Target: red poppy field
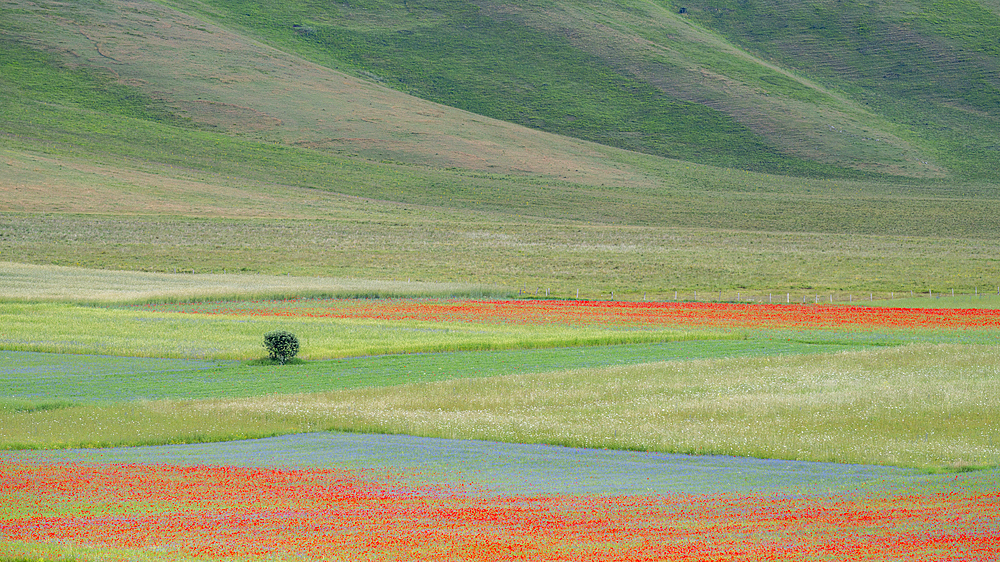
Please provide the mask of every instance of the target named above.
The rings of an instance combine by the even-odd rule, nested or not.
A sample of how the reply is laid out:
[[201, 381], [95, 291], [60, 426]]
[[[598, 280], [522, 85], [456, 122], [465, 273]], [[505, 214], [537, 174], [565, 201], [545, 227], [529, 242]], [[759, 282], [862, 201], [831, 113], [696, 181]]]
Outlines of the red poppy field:
[[1000, 553], [1000, 492], [946, 491], [926, 493], [843, 494], [813, 497], [724, 495], [623, 496], [484, 496], [462, 487], [406, 485], [391, 476], [335, 470], [305, 470], [190, 466], [47, 463], [7, 461], [0, 463], [0, 495], [5, 506], [0, 523], [0, 538], [27, 543], [56, 542], [63, 546], [144, 551], [212, 559], [323, 560], [678, 560], [996, 560]]
[[287, 317], [356, 318], [395, 321], [403, 320], [445, 322], [636, 326], [678, 326], [708, 328], [813, 329], [928, 329], [951, 330], [1000, 328], [1000, 310], [866, 307], [852, 306], [768, 304], [529, 300], [454, 300], [450, 301], [381, 299], [320, 300], [302, 299], [297, 300], [224, 303], [205, 303], [149, 305], [153, 310], [209, 314]]

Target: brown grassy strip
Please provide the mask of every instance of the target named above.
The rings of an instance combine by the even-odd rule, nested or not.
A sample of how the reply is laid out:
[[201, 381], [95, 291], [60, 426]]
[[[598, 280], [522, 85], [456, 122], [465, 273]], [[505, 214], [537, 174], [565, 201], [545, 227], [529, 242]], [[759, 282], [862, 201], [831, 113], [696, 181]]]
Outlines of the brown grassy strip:
[[301, 296], [372, 297], [412, 297], [484, 295], [502, 290], [468, 283], [429, 282], [249, 274], [196, 274], [109, 270], [49, 265], [35, 265], [0, 261], [0, 299], [18, 301], [54, 301], [84, 303], [161, 302], [181, 302], [195, 300], [245, 298], [256, 299]]
[[[837, 302], [907, 297], [961, 293], [998, 294], [1000, 271], [995, 261], [997, 236], [963, 237], [952, 235], [902, 236], [895, 234], [792, 232], [784, 225], [738, 224], [735, 217], [723, 216], [724, 228], [702, 228], [647, 226], [549, 221], [468, 213], [436, 213], [426, 209], [380, 211], [389, 205], [371, 205], [366, 214], [359, 210], [344, 218], [289, 220], [222, 220], [198, 218], [17, 214], [0, 214], [1, 259], [13, 262], [78, 266], [83, 268], [172, 272], [268, 274], [272, 279], [285, 277], [433, 281], [495, 285], [558, 297], [605, 298], [662, 300], [695, 299], [746, 299], [780, 302], [828, 302], [832, 294]], [[901, 209], [889, 214], [920, 222], [922, 214]], [[761, 211], [734, 202], [723, 204], [753, 216]], [[668, 204], [635, 202], [635, 207], [672, 207]], [[696, 212], [686, 200], [675, 208]], [[984, 217], [971, 215], [970, 221], [987, 222]], [[579, 206], [582, 219], [588, 206]], [[715, 208], [720, 202], [707, 198]]]

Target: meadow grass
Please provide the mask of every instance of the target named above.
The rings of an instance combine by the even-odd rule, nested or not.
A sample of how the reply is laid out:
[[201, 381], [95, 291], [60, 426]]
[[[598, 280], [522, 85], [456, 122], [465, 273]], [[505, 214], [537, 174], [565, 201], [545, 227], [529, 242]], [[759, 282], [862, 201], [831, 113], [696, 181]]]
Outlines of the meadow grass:
[[[396, 281], [433, 281], [484, 286], [486, 293], [497, 288], [567, 298], [600, 299], [612, 298], [639, 300], [723, 300], [768, 299], [768, 292], [776, 302], [828, 301], [832, 293], [837, 301], [877, 299], [948, 292], [996, 291], [1000, 273], [995, 258], [996, 237], [977, 238], [777, 232], [669, 227], [625, 227], [602, 224], [514, 221], [509, 223], [497, 217], [424, 216], [396, 210], [393, 214], [335, 220], [231, 220], [172, 217], [136, 217], [0, 214], [1, 258], [13, 262], [105, 269], [161, 272], [232, 273], [325, 278], [320, 280], [274, 280], [276, 293], [321, 292], [326, 278]], [[32, 287], [48, 287], [55, 270], [31, 270], [7, 263], [9, 275], [0, 276], [0, 296], [37, 294]], [[92, 272], [77, 270], [75, 274], [94, 282], [87, 292], [115, 288]], [[209, 279], [192, 277], [163, 282], [162, 290]], [[254, 277], [231, 278], [234, 295]], [[141, 276], [122, 280], [146, 284]], [[908, 219], [916, 215], [902, 211], [899, 216]], [[985, 228], [994, 217], [979, 224]]]
[[875, 350], [787, 356], [745, 357], [655, 363], [341, 390], [332, 392], [200, 400], [166, 400], [111, 404], [76, 405], [68, 408], [4, 414], [2, 442], [13, 448], [90, 446], [207, 441], [261, 437], [298, 432], [332, 430], [574, 446], [900, 466], [940, 471], [1000, 465], [1000, 449], [994, 420], [1000, 419], [1000, 384], [995, 346], [922, 344]]
[[278, 329], [294, 332], [301, 342], [299, 357], [306, 359], [323, 359], [367, 355], [465, 350], [516, 349], [615, 344], [735, 337], [721, 332], [662, 329], [645, 330], [562, 326], [521, 326], [517, 325], [365, 320], [324, 318], [229, 316], [147, 312], [139, 310], [108, 309], [60, 303], [0, 303], [0, 319], [4, 327], [2, 349], [14, 351], [32, 351], [144, 357], [209, 359], [256, 359], [263, 355], [263, 333]]

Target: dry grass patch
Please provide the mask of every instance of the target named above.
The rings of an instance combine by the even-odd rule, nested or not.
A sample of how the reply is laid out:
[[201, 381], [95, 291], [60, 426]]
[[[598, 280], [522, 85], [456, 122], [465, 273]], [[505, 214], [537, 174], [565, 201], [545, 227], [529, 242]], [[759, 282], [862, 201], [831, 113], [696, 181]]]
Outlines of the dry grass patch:
[[482, 294], [492, 289], [471, 284], [386, 281], [375, 280], [242, 274], [180, 274], [102, 270], [72, 267], [33, 265], [0, 261], [0, 298], [12, 300], [87, 302], [103, 303], [114, 302], [178, 301], [228, 297], [261, 298], [268, 296], [318, 295], [343, 296], [437, 296]]
[[[656, 300], [691, 299], [698, 290], [698, 300], [721, 299], [773, 298], [775, 302], [828, 302], [832, 292], [838, 302], [874, 299], [947, 292], [996, 292], [1000, 273], [995, 258], [996, 239], [852, 235], [596, 225], [542, 223], [476, 215], [462, 216], [373, 205], [368, 219], [361, 214], [336, 220], [221, 220], [197, 218], [0, 215], [1, 260], [124, 270], [234, 272], [352, 278], [484, 283], [551, 293], [553, 297], [610, 298], [642, 300], [644, 293]], [[8, 277], [0, 275], [0, 295], [6, 295], [2, 285]]]

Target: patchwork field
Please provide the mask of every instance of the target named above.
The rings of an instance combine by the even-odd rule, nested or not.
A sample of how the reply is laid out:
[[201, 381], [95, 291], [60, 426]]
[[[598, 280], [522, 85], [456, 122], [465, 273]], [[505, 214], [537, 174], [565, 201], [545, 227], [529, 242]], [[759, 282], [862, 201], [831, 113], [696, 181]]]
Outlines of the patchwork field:
[[[1000, 559], [1000, 113], [998, 1], [732, 2], [413, 0], [100, 0], [4, 0], [0, 13], [0, 562], [99, 561], [542, 560], [595, 561], [989, 561]], [[262, 335], [277, 329], [296, 333], [302, 347], [289, 365], [267, 361]]]
[[[39, 285], [47, 303], [26, 294], [4, 304], [0, 381], [6, 390], [0, 399], [1, 555], [13, 560], [77, 559], [206, 560], [494, 560], [498, 559], [595, 560], [839, 560], [863, 555], [886, 560], [991, 560], [999, 553], [995, 522], [1000, 518], [1000, 357], [995, 346], [1000, 320], [989, 295], [931, 300], [978, 305], [951, 309], [835, 305], [456, 298], [445, 296], [482, 288], [373, 284], [389, 298], [337, 298], [358, 286], [292, 278], [248, 278], [251, 288], [226, 285], [239, 276], [159, 275], [163, 284], [197, 278], [186, 294], [165, 289], [159, 298], [109, 274], [95, 272], [91, 302]], [[264, 331], [287, 328], [301, 336], [303, 363], [256, 366]], [[231, 299], [241, 291], [259, 295], [286, 293], [284, 298]]]

